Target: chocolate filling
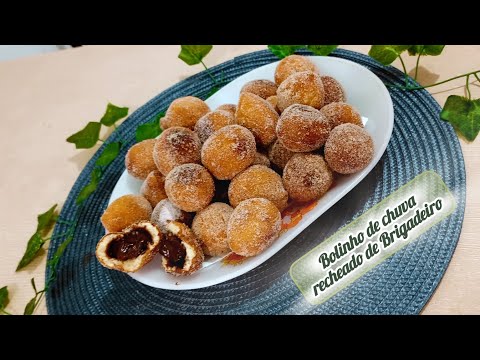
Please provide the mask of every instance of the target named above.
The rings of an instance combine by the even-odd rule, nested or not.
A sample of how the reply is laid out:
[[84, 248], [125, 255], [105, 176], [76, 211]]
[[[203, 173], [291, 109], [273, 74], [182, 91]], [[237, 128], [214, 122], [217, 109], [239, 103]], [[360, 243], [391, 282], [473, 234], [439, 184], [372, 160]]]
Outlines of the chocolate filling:
[[180, 239], [174, 235], [168, 233], [160, 244], [160, 248], [159, 253], [167, 259], [167, 265], [170, 267], [177, 267], [183, 269], [185, 262], [186, 254], [186, 250]]
[[119, 259], [117, 260], [124, 261], [129, 260], [137, 257], [145, 253], [148, 248], [148, 244], [154, 243], [150, 232], [143, 228], [138, 228], [122, 235], [121, 237], [110, 242], [107, 248], [107, 255], [112, 258]]

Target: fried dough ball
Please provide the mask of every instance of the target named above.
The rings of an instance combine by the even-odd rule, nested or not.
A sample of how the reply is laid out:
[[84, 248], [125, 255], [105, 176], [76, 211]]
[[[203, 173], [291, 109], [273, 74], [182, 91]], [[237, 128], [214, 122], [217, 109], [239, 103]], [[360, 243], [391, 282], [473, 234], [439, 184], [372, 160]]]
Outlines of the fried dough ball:
[[270, 161], [268, 157], [264, 154], [257, 151], [255, 157], [255, 159], [252, 165], [263, 165], [267, 167], [270, 167]]
[[365, 168], [372, 160], [374, 152], [374, 146], [372, 138], [366, 130], [354, 124], [342, 124], [333, 129], [325, 145], [325, 159], [330, 167], [339, 174], [349, 174], [357, 172]]
[[107, 232], [119, 232], [131, 225], [142, 220], [149, 220], [152, 212], [152, 207], [148, 200], [139, 195], [124, 195], [111, 203], [107, 208], [101, 217], [101, 221]]
[[201, 159], [204, 166], [219, 180], [230, 180], [237, 174], [252, 164], [255, 159], [256, 149], [255, 139], [253, 135], [249, 130], [242, 126], [236, 125], [229, 125], [222, 128], [210, 136], [204, 144], [201, 153]]
[[287, 108], [282, 114], [277, 124], [276, 132], [280, 143], [287, 149], [294, 152], [309, 152], [318, 149], [323, 146], [331, 130], [331, 125], [328, 119], [320, 111], [310, 106], [294, 104]]
[[175, 100], [172, 102], [167, 110], [165, 117], [161, 118], [161, 126], [163, 130], [176, 126], [185, 127], [193, 130], [196, 123], [201, 117], [210, 111], [210, 109], [204, 101], [198, 98], [191, 96], [186, 96]]
[[185, 164], [175, 167], [167, 176], [165, 182], [165, 189], [169, 199], [172, 203], [181, 209], [188, 212], [194, 212], [199, 211], [206, 207], [211, 201], [214, 195], [215, 188], [213, 179], [209, 172], [202, 166], [197, 164]]
[[200, 245], [192, 230], [183, 223], [172, 221], [167, 224], [167, 233], [161, 242], [159, 248], [159, 252], [162, 257], [162, 264], [166, 272], [175, 275], [189, 275], [200, 269], [204, 260], [204, 254]]
[[283, 174], [283, 183], [291, 199], [300, 202], [308, 202], [319, 198], [324, 195], [331, 186], [333, 182], [333, 174], [325, 162], [321, 155], [311, 154], [295, 154], [286, 165]]
[[237, 107], [236, 118], [237, 124], [245, 127], [251, 131], [255, 137], [256, 142], [263, 146], [267, 146], [276, 139], [275, 129], [278, 119], [278, 114], [269, 102], [254, 94], [247, 92], [241, 93], [239, 102]]
[[235, 124], [235, 116], [228, 111], [224, 110], [216, 110], [206, 114], [199, 119], [195, 126], [195, 131], [203, 144], [211, 134], [225, 126]]
[[266, 99], [273, 107], [278, 114], [280, 115], [281, 113], [277, 105], [278, 105], [278, 98], [275, 94], [274, 96], [270, 96], [270, 97]]
[[182, 210], [176, 206], [167, 198], [162, 200], [157, 204], [152, 213], [150, 221], [155, 224], [159, 227], [162, 233], [166, 234], [167, 230], [166, 225], [171, 221], [176, 221], [184, 223], [188, 226], [192, 225], [193, 215], [194, 214], [186, 212]]
[[248, 92], [256, 95], [266, 100], [269, 97], [276, 95], [277, 86], [274, 82], [267, 80], [253, 80], [248, 82], [244, 85], [240, 91], [240, 93], [244, 92]]
[[290, 159], [295, 153], [289, 150], [283, 146], [281, 142], [277, 139], [269, 148], [268, 153], [269, 160], [280, 169], [283, 170], [285, 166]]
[[136, 272], [152, 260], [154, 256], [158, 251], [160, 242], [163, 240], [163, 235], [155, 225], [147, 221], [140, 221], [128, 227], [121, 232], [110, 233], [102, 237], [97, 245], [95, 253], [100, 264], [107, 268], [125, 272]]
[[239, 174], [231, 181], [228, 192], [230, 203], [235, 208], [239, 203], [247, 199], [254, 198], [264, 198], [269, 200], [275, 204], [280, 211], [283, 211], [287, 206], [288, 198], [288, 194], [283, 185], [281, 177], [274, 170], [262, 165], [253, 165]]
[[154, 160], [153, 155], [153, 151], [156, 141], [155, 139], [148, 139], [140, 142], [132, 146], [128, 151], [125, 158], [125, 165], [128, 173], [132, 176], [136, 178], [144, 181], [150, 172], [157, 169]]
[[212, 203], [209, 206], [197, 213], [193, 221], [192, 229], [197, 238], [200, 242], [205, 255], [214, 256], [222, 256], [230, 251], [227, 241], [227, 225], [230, 217], [234, 209], [226, 203]]
[[230, 249], [237, 254], [246, 257], [258, 255], [270, 246], [279, 236], [281, 228], [281, 215], [277, 207], [269, 200], [261, 198], [252, 198], [241, 202], [234, 210], [230, 217], [227, 228], [227, 239]]
[[154, 147], [153, 156], [156, 165], [159, 171], [165, 176], [175, 167], [182, 164], [191, 163], [200, 163], [200, 159], [201, 143], [196, 133], [189, 129], [182, 127], [173, 127], [164, 131], [159, 138], [158, 138]]
[[281, 60], [277, 66], [275, 73], [275, 84], [279, 85], [287, 78], [291, 75], [298, 72], [306, 71], [310, 71], [318, 73], [318, 71], [316, 67], [307, 57], [298, 55], [290, 55]]
[[329, 119], [332, 125], [332, 129], [335, 127], [344, 123], [351, 123], [363, 127], [362, 119], [358, 111], [352, 106], [346, 103], [340, 102], [334, 102], [324, 106], [320, 111]]
[[307, 105], [319, 109], [324, 105], [324, 100], [325, 96], [323, 84], [319, 75], [311, 71], [300, 72], [290, 75], [278, 88], [277, 93], [277, 106], [282, 113], [289, 105], [298, 104]]
[[160, 201], [168, 197], [165, 192], [165, 177], [157, 170], [153, 170], [147, 177], [142, 185], [140, 190], [141, 194], [148, 200], [154, 208], [158, 203]]
[[325, 95], [324, 102], [324, 106], [334, 102], [345, 102], [346, 98], [345, 93], [340, 83], [334, 78], [330, 76], [321, 76], [321, 80], [323, 84], [324, 88]]
[[217, 110], [222, 110], [230, 112], [233, 116], [235, 116], [236, 110], [237, 108], [235, 104], [224, 104], [217, 107], [216, 111]]

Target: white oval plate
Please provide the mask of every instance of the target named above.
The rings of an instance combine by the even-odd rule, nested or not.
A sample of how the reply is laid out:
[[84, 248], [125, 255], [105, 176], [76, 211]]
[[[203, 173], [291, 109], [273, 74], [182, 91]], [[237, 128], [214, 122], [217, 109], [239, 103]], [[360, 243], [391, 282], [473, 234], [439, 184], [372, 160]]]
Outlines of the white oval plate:
[[[386, 148], [392, 133], [394, 119], [392, 102], [389, 93], [380, 79], [370, 71], [362, 66], [347, 60], [331, 57], [311, 56], [310, 58], [316, 65], [322, 75], [330, 75], [339, 81], [345, 90], [348, 102], [357, 108], [361, 114], [364, 122], [368, 119], [365, 126], [372, 137], [375, 147], [373, 160], [363, 171], [347, 176], [340, 177], [336, 182], [335, 186], [324, 195], [313, 209], [306, 213], [296, 226], [286, 231], [266, 250], [262, 254], [245, 260], [235, 265], [229, 265], [222, 262], [222, 258], [212, 258], [204, 262], [202, 269], [190, 276], [180, 277], [167, 274], [162, 268], [160, 255], [156, 256], [151, 262], [139, 271], [128, 275], [142, 283], [157, 288], [179, 290], [203, 288], [224, 282], [237, 277], [253, 269], [266, 261], [296, 237], [303, 230], [356, 186], [374, 167], [380, 159]], [[265, 79], [274, 80], [274, 74], [278, 61], [258, 68], [235, 79], [209, 98], [206, 102], [212, 110], [225, 103], [238, 103], [240, 89], [246, 82], [257, 79]], [[112, 192], [110, 203], [121, 196], [128, 194], [139, 194], [142, 182], [133, 178], [125, 171], [120, 178]]]

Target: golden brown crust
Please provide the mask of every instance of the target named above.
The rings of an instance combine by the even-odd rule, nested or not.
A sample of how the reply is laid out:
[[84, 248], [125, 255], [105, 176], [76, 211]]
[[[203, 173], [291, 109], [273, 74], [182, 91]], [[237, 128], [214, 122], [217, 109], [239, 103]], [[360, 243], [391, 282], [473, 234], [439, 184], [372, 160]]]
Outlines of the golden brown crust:
[[267, 167], [270, 167], [270, 161], [268, 157], [264, 154], [257, 151], [255, 157], [255, 159], [252, 165], [263, 165]]
[[107, 208], [101, 217], [101, 221], [107, 232], [119, 232], [131, 225], [142, 220], [149, 220], [152, 212], [152, 207], [148, 200], [140, 195], [124, 195], [111, 203]]
[[235, 116], [231, 112], [224, 110], [216, 110], [206, 114], [199, 119], [195, 126], [195, 131], [199, 138], [202, 143], [206, 141], [210, 135], [211, 135], [216, 131], [228, 125], [232, 125], [236, 123]]
[[277, 139], [269, 148], [268, 152], [269, 160], [276, 166], [281, 170], [282, 170], [290, 159], [295, 153], [289, 150], [283, 146], [281, 142]]
[[281, 177], [274, 171], [262, 165], [253, 165], [248, 168], [239, 174], [231, 181], [228, 192], [230, 203], [234, 208], [241, 202], [247, 199], [254, 198], [264, 198], [269, 200], [275, 204], [280, 211], [283, 211], [287, 206], [288, 198], [288, 194], [283, 185]]
[[176, 166], [188, 163], [200, 163], [200, 159], [201, 143], [196, 133], [189, 129], [182, 127], [171, 127], [163, 132], [159, 138], [158, 138], [153, 151], [153, 157], [158, 170], [165, 176]]
[[324, 102], [324, 106], [325, 106], [333, 102], [345, 102], [346, 100], [345, 93], [341, 85], [337, 80], [330, 76], [321, 76], [321, 80], [324, 87], [325, 97]]
[[278, 105], [278, 98], [275, 94], [274, 96], [271, 96], [266, 99], [280, 116], [281, 112], [277, 105]]
[[295, 104], [287, 108], [282, 114], [278, 122], [276, 131], [278, 139], [283, 146], [289, 150], [295, 152], [309, 152], [320, 148], [326, 141], [331, 129], [331, 125], [328, 119], [318, 110], [306, 105], [301, 105]]
[[277, 66], [275, 73], [275, 82], [278, 86], [286, 79], [291, 75], [297, 72], [308, 71], [312, 71], [318, 73], [316, 66], [306, 57], [298, 55], [290, 55], [281, 60]]
[[319, 110], [324, 104], [324, 87], [319, 75], [311, 71], [301, 72], [295, 73], [290, 76], [278, 87], [277, 94], [277, 105], [282, 114], [285, 109], [291, 105], [296, 104], [308, 105]]
[[283, 183], [291, 199], [300, 202], [306, 202], [318, 199], [326, 193], [333, 183], [333, 174], [325, 162], [321, 155], [311, 154], [295, 154], [285, 166], [283, 174]]
[[[180, 239], [187, 250], [187, 259], [182, 269], [175, 266], [169, 266], [167, 261], [162, 255], [162, 264], [166, 272], [171, 274], [180, 276], [189, 275], [193, 273], [201, 268], [204, 260], [204, 254], [200, 243], [191, 229], [186, 225], [180, 222], [172, 221], [167, 226], [168, 231]], [[189, 249], [193, 253], [189, 254]], [[190, 262], [187, 260], [190, 259]]]
[[157, 170], [153, 170], [147, 177], [142, 185], [140, 190], [141, 194], [148, 200], [154, 208], [159, 202], [167, 197], [165, 190], [165, 177]]
[[334, 102], [325, 106], [320, 110], [329, 120], [332, 125], [332, 129], [339, 125], [346, 123], [350, 123], [359, 126], [363, 128], [364, 127], [361, 116], [357, 110], [353, 106], [346, 103], [340, 102]]
[[264, 99], [266, 99], [272, 96], [276, 95], [277, 86], [273, 81], [266, 80], [260, 79], [262, 80], [253, 80], [248, 82], [244, 85], [240, 91], [240, 93], [247, 92], [254, 94]]
[[[132, 225], [120, 232], [110, 233], [103, 236], [97, 244], [95, 253], [97, 258], [101, 265], [107, 268], [124, 272], [136, 272], [151, 261], [158, 251], [159, 245], [163, 238], [163, 235], [157, 226], [147, 221], [140, 221]], [[108, 246], [110, 242], [127, 233], [138, 228], [142, 228], [147, 229], [150, 234], [151, 234], [153, 243], [148, 245], [147, 251], [143, 254], [133, 259], [123, 261], [109, 257], [107, 253]]]
[[278, 209], [271, 201], [261, 198], [253, 198], [241, 202], [235, 209], [231, 215], [227, 228], [227, 238], [231, 250], [237, 254], [243, 256], [254, 256], [259, 254], [269, 247], [279, 236], [281, 228], [281, 215]]
[[128, 151], [125, 158], [125, 165], [128, 173], [132, 176], [136, 178], [144, 181], [150, 172], [157, 169], [153, 157], [153, 151], [156, 141], [155, 139], [149, 139], [140, 142], [132, 146]]
[[219, 130], [210, 136], [204, 144], [201, 153], [201, 159], [203, 164], [212, 174], [216, 178], [220, 180], [230, 180], [237, 174], [252, 164], [255, 159], [256, 149], [255, 139], [253, 135], [249, 130], [242, 126], [236, 125], [229, 125]]
[[278, 114], [269, 102], [252, 93], [246, 92], [240, 94], [240, 99], [237, 107], [236, 118], [237, 124], [245, 127], [251, 131], [255, 137], [256, 142], [263, 146], [267, 146], [274, 141], [276, 137], [275, 130], [278, 119]]
[[165, 117], [161, 118], [161, 126], [163, 130], [176, 126], [185, 127], [193, 130], [196, 122], [204, 115], [210, 111], [210, 109], [204, 101], [198, 98], [191, 96], [179, 98], [172, 102], [167, 110]]
[[234, 117], [236, 112], [236, 108], [237, 108], [235, 104], [223, 104], [223, 105], [218, 106], [216, 110], [222, 110], [230, 112]]

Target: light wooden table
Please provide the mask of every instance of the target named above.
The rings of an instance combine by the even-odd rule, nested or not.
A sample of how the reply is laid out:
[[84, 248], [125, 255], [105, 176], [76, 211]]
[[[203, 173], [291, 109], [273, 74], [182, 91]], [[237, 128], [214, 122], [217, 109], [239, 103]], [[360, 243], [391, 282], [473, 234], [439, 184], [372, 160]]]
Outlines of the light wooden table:
[[[10, 292], [9, 312], [20, 314], [33, 294], [29, 278], [35, 277], [38, 285], [44, 281], [45, 255], [17, 274], [14, 270], [24, 251], [26, 243], [36, 226], [36, 215], [56, 203], [62, 205], [71, 187], [88, 160], [97, 149], [75, 150], [73, 145], [65, 142], [66, 137], [82, 128], [89, 121], [97, 121], [102, 115], [107, 102], [129, 107], [133, 111], [161, 91], [183, 79], [202, 70], [200, 66], [189, 67], [178, 59], [179, 46], [87, 46], [79, 48], [0, 63], [0, 166], [1, 170], [0, 193], [0, 287], [8, 285]], [[480, 232], [480, 138], [472, 144], [461, 141], [467, 170], [467, 204], [462, 232], [456, 251], [442, 281], [424, 310], [423, 314], [480, 314], [480, 242], [477, 237]], [[480, 46], [447, 46], [442, 56], [423, 58], [419, 81], [426, 84], [480, 68]], [[249, 46], [215, 46], [206, 59], [207, 65], [214, 65], [255, 50], [266, 49], [265, 45]], [[450, 94], [464, 94], [464, 79], [430, 89], [441, 105]], [[368, 52], [369, 46], [342, 46], [363, 53]], [[480, 97], [480, 86], [476, 83], [471, 86], [474, 97]], [[410, 71], [414, 66], [415, 57], [407, 57], [407, 67]], [[36, 312], [40, 314], [47, 313], [44, 301]]]

